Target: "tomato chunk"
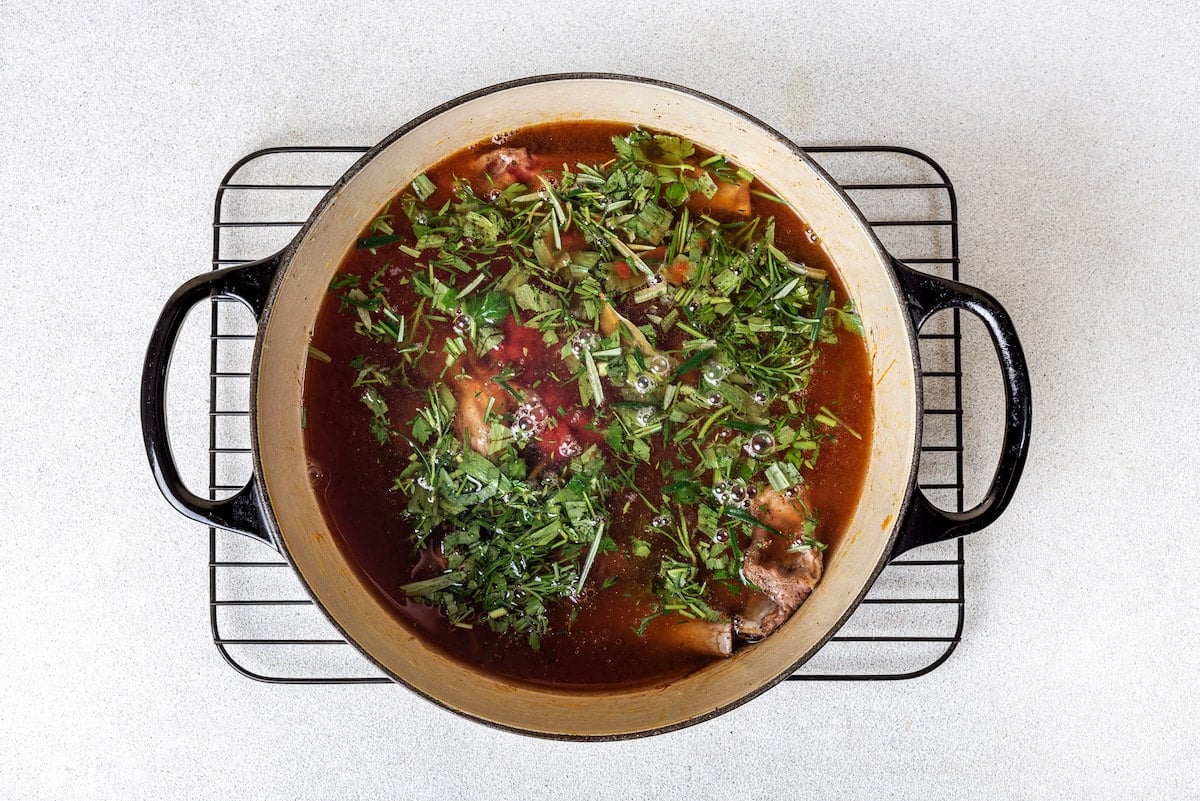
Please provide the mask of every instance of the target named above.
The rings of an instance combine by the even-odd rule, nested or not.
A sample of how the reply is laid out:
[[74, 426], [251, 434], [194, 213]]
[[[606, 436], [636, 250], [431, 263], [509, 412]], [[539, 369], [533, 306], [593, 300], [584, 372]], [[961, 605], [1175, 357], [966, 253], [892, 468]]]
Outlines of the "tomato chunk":
[[688, 282], [695, 276], [696, 269], [687, 256], [681, 254], [676, 256], [668, 266], [662, 272], [663, 277], [670, 283], [678, 286]]
[[492, 355], [501, 365], [512, 364], [524, 367], [544, 349], [541, 332], [534, 328], [525, 326], [515, 317], [510, 315], [503, 320], [501, 327], [504, 340], [492, 351]]

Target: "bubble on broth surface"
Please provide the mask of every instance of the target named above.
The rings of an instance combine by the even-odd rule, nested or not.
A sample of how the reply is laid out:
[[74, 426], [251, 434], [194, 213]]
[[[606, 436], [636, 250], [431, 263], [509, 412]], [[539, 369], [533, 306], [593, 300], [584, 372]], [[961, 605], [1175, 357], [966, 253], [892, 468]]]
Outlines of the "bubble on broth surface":
[[756, 458], [769, 452], [775, 446], [775, 439], [769, 432], [761, 431], [752, 435], [743, 447], [743, 451], [749, 456]]
[[571, 349], [574, 354], [579, 355], [586, 351], [594, 349], [599, 339], [599, 335], [593, 329], [582, 329], [573, 336], [570, 343]]
[[643, 372], [637, 376], [633, 382], [633, 387], [638, 393], [645, 394], [651, 392], [658, 384], [657, 380], [652, 376]]
[[711, 384], [717, 384], [729, 374], [729, 370], [725, 365], [718, 361], [714, 360], [710, 360], [704, 364], [702, 371], [702, 375], [705, 381]]
[[671, 371], [671, 360], [666, 356], [661, 354], [657, 354], [648, 361], [647, 366], [651, 373], [660, 376], [665, 376]]

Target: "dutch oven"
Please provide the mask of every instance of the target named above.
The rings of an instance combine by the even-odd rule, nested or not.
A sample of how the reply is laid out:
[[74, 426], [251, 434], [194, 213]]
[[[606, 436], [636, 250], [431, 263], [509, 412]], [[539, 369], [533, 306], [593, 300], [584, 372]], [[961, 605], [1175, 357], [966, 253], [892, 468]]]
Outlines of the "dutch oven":
[[[188, 518], [260, 539], [284, 554], [315, 601], [348, 640], [395, 680], [449, 709], [494, 725], [531, 734], [580, 739], [638, 736], [696, 723], [739, 705], [782, 680], [813, 655], [853, 612], [884, 565], [911, 548], [981, 530], [998, 518], [1012, 497], [1025, 460], [1030, 432], [1030, 384], [1018, 337], [1007, 313], [992, 297], [973, 287], [910, 270], [889, 255], [846, 195], [800, 148], [766, 125], [727, 103], [679, 86], [638, 78], [594, 73], [536, 77], [493, 86], [450, 101], [401, 127], [364, 155], [326, 194], [287, 248], [257, 263], [205, 273], [182, 285], [168, 301], [150, 339], [140, 399], [144, 440], [155, 479], [170, 502]], [[366, 585], [324, 521], [308, 475], [300, 410], [309, 339], [330, 279], [364, 227], [418, 174], [444, 157], [502, 131], [563, 120], [600, 120], [636, 124], [680, 134], [746, 168], [788, 201], [820, 237], [861, 315], [875, 386], [870, 460], [860, 502], [814, 593], [772, 637], [667, 685], [599, 692], [575, 692], [513, 683], [455, 662], [408, 630]], [[200, 498], [182, 484], [168, 444], [164, 405], [168, 363], [182, 320], [193, 305], [214, 295], [238, 298], [259, 320], [249, 386], [253, 476], [243, 489], [225, 501]], [[1001, 458], [985, 498], [974, 508], [958, 514], [938, 510], [916, 487], [923, 412], [917, 330], [931, 314], [950, 307], [964, 308], [983, 320], [998, 352], [1006, 403]]]

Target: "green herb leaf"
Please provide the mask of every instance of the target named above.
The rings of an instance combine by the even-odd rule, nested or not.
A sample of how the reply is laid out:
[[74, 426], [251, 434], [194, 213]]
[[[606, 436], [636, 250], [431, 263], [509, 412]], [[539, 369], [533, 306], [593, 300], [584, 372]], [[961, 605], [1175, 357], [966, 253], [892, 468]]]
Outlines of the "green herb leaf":
[[464, 312], [473, 319], [477, 326], [495, 326], [509, 314], [509, 303], [508, 296], [501, 292], [492, 291], [484, 295], [475, 295], [468, 298], [464, 305]]
[[419, 174], [412, 182], [413, 191], [422, 202], [427, 200], [436, 192], [436, 187], [430, 179], [424, 174]]

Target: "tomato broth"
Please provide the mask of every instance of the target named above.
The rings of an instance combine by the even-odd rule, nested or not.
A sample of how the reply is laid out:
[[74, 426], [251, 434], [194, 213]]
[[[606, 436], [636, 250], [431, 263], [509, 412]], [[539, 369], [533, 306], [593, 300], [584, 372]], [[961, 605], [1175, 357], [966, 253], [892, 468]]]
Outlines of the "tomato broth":
[[872, 387], [868, 358], [853, 305], [815, 233], [761, 181], [719, 156], [674, 136], [587, 121], [504, 132], [433, 165], [380, 214], [344, 259], [317, 318], [305, 376], [304, 424], [311, 479], [340, 546], [395, 615], [428, 641], [466, 664], [523, 683], [590, 689], [662, 683], [754, 645], [801, 605], [842, 536], [861, 492], [870, 444]]

